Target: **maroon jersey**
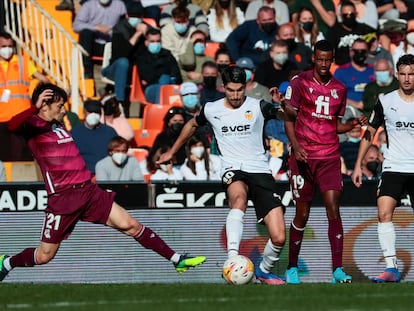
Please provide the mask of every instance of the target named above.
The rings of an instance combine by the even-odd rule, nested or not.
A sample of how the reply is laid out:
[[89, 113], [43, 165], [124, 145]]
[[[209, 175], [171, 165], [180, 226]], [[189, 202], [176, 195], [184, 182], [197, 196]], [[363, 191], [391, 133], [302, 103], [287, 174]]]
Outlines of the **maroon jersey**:
[[71, 135], [65, 128], [63, 124], [50, 122], [45, 121], [38, 116], [36, 107], [32, 106], [31, 108], [15, 116], [10, 122], [9, 129], [18, 133], [26, 139], [35, 159], [39, 165], [45, 182], [46, 189], [49, 194], [55, 193], [70, 188], [74, 185], [90, 180], [92, 176], [91, 172], [87, 169], [86, 165], [78, 149], [75, 144]]
[[337, 119], [344, 116], [346, 105], [346, 87], [340, 82], [333, 77], [325, 84], [321, 84], [314, 78], [313, 69], [300, 74], [292, 79], [289, 87], [286, 92], [286, 101], [296, 109], [298, 113], [295, 125], [295, 132], [298, 143], [307, 151], [309, 159], [321, 159], [329, 157], [339, 157], [339, 141], [337, 133]]

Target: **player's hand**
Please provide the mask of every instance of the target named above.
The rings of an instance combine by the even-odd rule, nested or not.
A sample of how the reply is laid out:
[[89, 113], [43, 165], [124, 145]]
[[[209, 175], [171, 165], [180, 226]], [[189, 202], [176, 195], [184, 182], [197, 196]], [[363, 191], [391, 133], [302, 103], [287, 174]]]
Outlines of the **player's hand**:
[[35, 105], [37, 109], [39, 109], [46, 105], [48, 101], [52, 99], [54, 95], [54, 91], [50, 89], [46, 89], [40, 94], [37, 101]]
[[170, 163], [173, 157], [173, 154], [169, 151], [166, 152], [160, 155], [159, 159], [156, 162], [157, 165]]
[[367, 126], [368, 124], [368, 118], [366, 116], [360, 115], [362, 116], [359, 116], [356, 118], [358, 122], [358, 123], [361, 127], [363, 126]]
[[300, 161], [307, 162], [308, 155], [305, 149], [301, 146], [296, 146], [298, 147], [294, 148], [294, 152], [296, 160]]
[[354, 170], [351, 177], [352, 179], [352, 181], [357, 188], [361, 187], [362, 183], [362, 172], [360, 167], [358, 166], [357, 165], [354, 169]]
[[140, 34], [145, 35], [146, 32], [148, 28], [148, 25], [143, 23], [141, 23], [137, 25], [136, 28], [136, 32]]
[[277, 87], [273, 87], [269, 89], [270, 95], [271, 93], [272, 100], [273, 102], [280, 103], [284, 100], [284, 97], [282, 93], [280, 93], [279, 89]]

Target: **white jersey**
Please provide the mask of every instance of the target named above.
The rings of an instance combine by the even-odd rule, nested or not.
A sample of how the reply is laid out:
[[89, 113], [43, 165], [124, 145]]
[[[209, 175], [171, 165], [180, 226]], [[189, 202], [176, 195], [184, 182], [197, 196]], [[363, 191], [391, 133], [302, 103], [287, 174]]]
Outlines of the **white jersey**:
[[246, 98], [242, 106], [236, 109], [231, 109], [224, 106], [224, 98], [218, 100], [214, 102], [208, 102], [201, 111], [196, 120], [200, 126], [204, 119], [211, 124], [218, 146], [222, 163], [221, 171], [223, 175], [225, 171], [234, 170], [240, 170], [251, 173], [270, 173], [268, 161], [263, 141], [263, 133], [265, 118], [261, 109], [260, 100], [249, 97]]
[[399, 97], [398, 90], [396, 90], [379, 97], [379, 101], [370, 120], [374, 127], [378, 127], [382, 119], [388, 139], [388, 147], [384, 153], [383, 172], [387, 171], [409, 173], [414, 173], [414, 102], [406, 102]]

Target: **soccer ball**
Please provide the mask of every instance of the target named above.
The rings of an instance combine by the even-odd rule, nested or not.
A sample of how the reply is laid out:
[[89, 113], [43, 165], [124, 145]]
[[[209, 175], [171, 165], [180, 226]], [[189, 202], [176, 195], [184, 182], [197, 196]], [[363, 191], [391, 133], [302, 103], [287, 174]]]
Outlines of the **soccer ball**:
[[252, 262], [248, 257], [241, 255], [237, 255], [226, 260], [223, 266], [222, 271], [223, 278], [230, 284], [235, 285], [240, 285], [247, 284], [251, 282], [254, 276], [254, 266]]

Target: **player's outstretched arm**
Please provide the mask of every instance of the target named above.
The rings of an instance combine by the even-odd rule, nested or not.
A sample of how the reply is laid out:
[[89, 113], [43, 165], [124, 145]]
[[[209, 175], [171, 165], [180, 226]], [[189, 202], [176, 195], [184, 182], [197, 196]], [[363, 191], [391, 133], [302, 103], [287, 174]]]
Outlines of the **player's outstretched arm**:
[[160, 164], [165, 163], [171, 161], [175, 153], [180, 149], [182, 145], [184, 145], [189, 138], [193, 135], [196, 130], [198, 126], [195, 120], [195, 118], [193, 118], [188, 121], [183, 127], [179, 136], [170, 150], [160, 155], [160, 157], [158, 161], [156, 161], [156, 164]]
[[361, 140], [356, 161], [355, 164], [353, 172], [351, 177], [353, 182], [355, 186], [359, 188], [362, 184], [362, 169], [361, 171], [362, 160], [365, 156], [365, 155], [369, 148], [372, 143], [372, 140], [376, 132], [376, 129], [371, 126], [368, 126], [364, 134], [364, 136]]

